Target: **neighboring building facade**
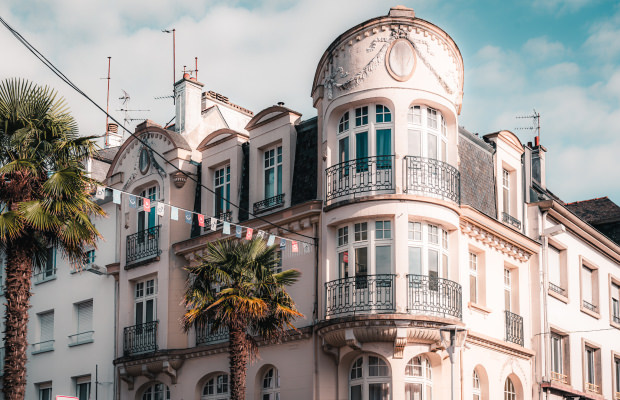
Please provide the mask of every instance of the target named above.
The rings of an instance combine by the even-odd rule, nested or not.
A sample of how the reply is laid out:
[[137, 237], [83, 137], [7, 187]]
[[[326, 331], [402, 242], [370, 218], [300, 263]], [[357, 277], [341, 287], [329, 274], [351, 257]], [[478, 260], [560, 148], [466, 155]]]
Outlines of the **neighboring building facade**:
[[[71, 381], [46, 372], [57, 355], [91, 349], [90, 355], [63, 374], [79, 381], [90, 374], [92, 399], [93, 365], [106, 362], [106, 397], [125, 400], [226, 399], [229, 393], [227, 331], [183, 331], [180, 324], [187, 264], [197, 262], [207, 243], [224, 237], [222, 225], [200, 227], [192, 211], [219, 219], [257, 231], [300, 242], [300, 251], [294, 253], [289, 245], [281, 252], [282, 268], [297, 268], [303, 277], [289, 289], [304, 316], [295, 322], [297, 329], [278, 344], [259, 342], [260, 357], [247, 369], [247, 399], [450, 399], [451, 379], [458, 399], [620, 399], [620, 247], [587, 222], [606, 224], [601, 231], [614, 239], [616, 210], [607, 204], [605, 215], [587, 219], [548, 191], [545, 180], [545, 147], [522, 144], [513, 132], [501, 131], [478, 137], [457, 124], [463, 98], [463, 61], [457, 46], [447, 33], [400, 5], [339, 35], [319, 60], [311, 92], [317, 116], [308, 120], [280, 103], [255, 114], [214, 92], [203, 92], [203, 85], [187, 74], [175, 84], [176, 122], [172, 128], [146, 121], [117, 149], [106, 168], [105, 185], [124, 193], [121, 204], [104, 203], [110, 217], [101, 225], [107, 240], [96, 253], [113, 277], [80, 273], [34, 287], [71, 292], [73, 309], [93, 299], [95, 342], [61, 350], [56, 339], [53, 353], [31, 355], [28, 390], [42, 390], [50, 380], [56, 395]], [[42, 345], [40, 325], [50, 310], [68, 315], [67, 299], [52, 302], [38, 292], [33, 299], [30, 342]], [[450, 358], [440, 339], [440, 329], [449, 326], [467, 328], [466, 346]], [[167, 204], [163, 217], [142, 210], [144, 199]], [[69, 316], [53, 328], [73, 333]], [[81, 279], [79, 286], [62, 286], [65, 279]], [[99, 339], [99, 332], [109, 332], [109, 343]], [[97, 304], [107, 302], [101, 321]]]

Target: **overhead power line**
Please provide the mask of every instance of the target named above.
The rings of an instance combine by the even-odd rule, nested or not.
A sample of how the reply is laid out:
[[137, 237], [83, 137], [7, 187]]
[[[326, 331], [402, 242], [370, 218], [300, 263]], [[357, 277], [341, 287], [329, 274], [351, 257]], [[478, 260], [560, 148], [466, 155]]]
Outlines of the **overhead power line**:
[[[60, 70], [40, 52], [23, 37], [19, 32], [14, 29], [0, 16], [0, 22], [39, 60], [64, 82], [94, 105], [98, 109], [109, 117], [113, 121], [139, 142], [161, 158], [166, 163], [192, 181], [209, 192], [215, 195], [215, 191], [207, 187], [197, 180], [176, 166], [134, 133], [121, 124], [113, 117], [109, 114], [91, 98], [76, 85]], [[230, 205], [241, 211], [247, 212], [251, 216], [275, 228], [280, 229], [286, 232], [313, 240], [315, 243], [319, 238], [299, 233], [293, 231], [254, 214], [227, 199], [223, 199]]]

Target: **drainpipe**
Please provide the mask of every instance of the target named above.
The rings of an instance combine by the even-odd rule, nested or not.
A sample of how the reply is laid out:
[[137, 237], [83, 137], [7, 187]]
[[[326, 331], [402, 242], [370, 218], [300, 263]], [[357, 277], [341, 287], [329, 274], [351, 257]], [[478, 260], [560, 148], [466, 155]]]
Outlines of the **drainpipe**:
[[319, 362], [318, 364], [319, 350], [318, 333], [314, 330], [318, 319], [319, 310], [318, 312], [318, 281], [319, 273], [318, 275], [319, 261], [318, 234], [318, 223], [313, 223], [313, 236], [318, 239], [314, 239], [315, 255], [315, 268], [313, 268], [314, 290], [313, 320], [312, 327], [314, 350], [314, 373], [313, 375], [314, 391], [313, 399], [318, 399], [318, 394], [320, 386], [319, 375]]
[[[542, 375], [540, 385], [544, 382], [549, 382], [549, 371], [548, 364], [550, 359], [548, 341], [549, 328], [548, 317], [547, 295], [548, 287], [548, 276], [547, 272], [548, 266], [548, 237], [544, 233], [544, 231], [546, 224], [547, 211], [543, 211], [542, 215], [541, 224], [542, 254], [539, 264], [540, 268], [540, 303], [542, 307], [541, 320], [541, 327], [542, 331], [540, 337], [540, 354], [544, 356], [541, 357], [541, 373]], [[547, 391], [543, 392], [545, 399], [547, 396]]]

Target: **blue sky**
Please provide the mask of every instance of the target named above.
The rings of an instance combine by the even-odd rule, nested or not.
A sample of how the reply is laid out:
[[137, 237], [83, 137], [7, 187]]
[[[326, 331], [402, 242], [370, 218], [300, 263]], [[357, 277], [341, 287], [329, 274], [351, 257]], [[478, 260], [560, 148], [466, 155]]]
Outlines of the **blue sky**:
[[[131, 95], [130, 109], [150, 109], [129, 115], [134, 118], [147, 117], [163, 125], [174, 113], [171, 101], [153, 99], [171, 93], [171, 38], [160, 29], [177, 28], [177, 73], [184, 65], [193, 66], [195, 56], [199, 57], [199, 80], [205, 83], [205, 88], [222, 93], [236, 103], [256, 112], [281, 100], [308, 118], [316, 115], [310, 100], [310, 90], [316, 64], [326, 47], [343, 31], [370, 18], [386, 14], [391, 6], [402, 4], [415, 9], [416, 16], [440, 26], [455, 40], [463, 55], [465, 70], [464, 104], [459, 123], [471, 131], [483, 134], [499, 130], [527, 126], [528, 122], [514, 117], [531, 113], [534, 108], [541, 113], [542, 142], [548, 149], [547, 176], [549, 188], [567, 202], [605, 196], [620, 204], [620, 86], [620, 7], [617, 2], [596, 0], [450, 1], [400, 1], [396, 3], [373, 0], [339, 1], [335, 0], [195, 1], [112, 0], [102, 1], [58, 0], [53, 3], [40, 0], [8, 0], [0, 3], [0, 14], [77, 84], [100, 104], [105, 105], [107, 56], [112, 56], [111, 113], [122, 120], [120, 97], [123, 89]], [[67, 100], [85, 134], [103, 134], [105, 117], [73, 92], [49, 72], [4, 29], [0, 29], [0, 48], [8, 55], [0, 65], [0, 78], [20, 76], [56, 87]], [[524, 142], [532, 140], [532, 132], [515, 131]]]

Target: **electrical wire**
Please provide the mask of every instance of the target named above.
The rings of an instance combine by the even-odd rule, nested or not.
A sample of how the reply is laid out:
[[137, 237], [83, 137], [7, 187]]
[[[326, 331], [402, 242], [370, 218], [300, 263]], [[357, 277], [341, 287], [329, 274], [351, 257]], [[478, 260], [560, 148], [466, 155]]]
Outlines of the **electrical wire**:
[[[164, 162], [168, 164], [201, 187], [215, 195], [215, 191], [207, 187], [197, 180], [176, 166], [137, 135], [129, 130], [108, 113], [91, 98], [76, 85], [51, 62], [22, 36], [21, 34], [14, 29], [0, 16], [0, 22], [37, 58], [64, 82], [94, 105], [97, 108], [123, 129], [131, 136], [154, 153], [158, 155]], [[227, 203], [241, 211], [247, 212], [251, 216], [276, 228], [293, 234], [313, 240], [315, 245], [318, 240], [317, 237], [307, 235], [295, 232], [254, 214], [248, 210], [243, 208], [236, 204], [224, 198]]]

